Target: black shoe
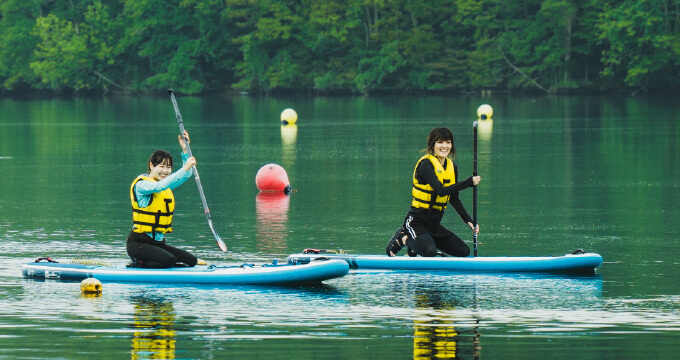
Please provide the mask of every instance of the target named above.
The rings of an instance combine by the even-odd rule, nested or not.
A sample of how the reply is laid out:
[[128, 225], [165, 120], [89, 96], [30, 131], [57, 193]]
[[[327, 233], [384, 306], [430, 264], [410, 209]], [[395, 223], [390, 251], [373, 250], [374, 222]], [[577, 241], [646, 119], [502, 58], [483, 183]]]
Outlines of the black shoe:
[[401, 243], [401, 239], [404, 235], [403, 229], [400, 227], [396, 229], [388, 244], [386, 248], [386, 252], [387, 256], [393, 256], [397, 254], [401, 250], [403, 246]]
[[134, 258], [131, 258], [131, 263], [127, 264], [126, 267], [131, 268], [143, 268], [144, 266], [142, 261]]
[[409, 247], [408, 249], [407, 247], [407, 253], [409, 257], [416, 257], [419, 255]]

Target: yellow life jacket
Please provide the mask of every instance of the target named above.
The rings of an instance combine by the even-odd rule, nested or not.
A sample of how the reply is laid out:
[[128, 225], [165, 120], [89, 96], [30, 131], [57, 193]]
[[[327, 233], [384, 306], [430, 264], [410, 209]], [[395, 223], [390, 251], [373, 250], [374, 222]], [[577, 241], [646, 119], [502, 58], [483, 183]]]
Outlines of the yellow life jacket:
[[164, 233], [168, 233], [172, 232], [171, 223], [175, 205], [174, 196], [171, 190], [167, 189], [151, 195], [151, 200], [147, 207], [140, 209], [137, 199], [134, 188], [138, 181], [142, 180], [153, 181], [157, 181], [145, 175], [139, 175], [132, 183], [130, 190], [130, 196], [132, 205], [133, 217], [133, 231], [139, 233], [150, 233], [154, 234], [157, 232]]
[[446, 158], [446, 170], [442, 165], [436, 156], [429, 154], [420, 158], [415, 167], [413, 175], [412, 202], [411, 206], [417, 208], [444, 210], [449, 200], [450, 196], [436, 196], [433, 187], [428, 184], [420, 184], [416, 178], [416, 172], [420, 163], [425, 160], [429, 160], [433, 164], [437, 178], [445, 186], [455, 184], [455, 173], [453, 163], [449, 158]]

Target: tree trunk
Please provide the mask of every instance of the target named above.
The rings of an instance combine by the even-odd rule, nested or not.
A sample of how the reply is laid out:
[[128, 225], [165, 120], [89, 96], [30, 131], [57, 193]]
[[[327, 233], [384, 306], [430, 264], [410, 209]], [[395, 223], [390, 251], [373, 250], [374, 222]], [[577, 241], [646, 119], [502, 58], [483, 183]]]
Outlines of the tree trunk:
[[565, 42], [564, 65], [564, 83], [567, 84], [570, 80], [570, 70], [569, 72], [571, 56], [572, 49], [571, 45], [572, 31], [572, 25], [574, 17], [571, 15], [569, 15], [565, 25]]
[[110, 79], [99, 72], [95, 70], [94, 73], [94, 74], [98, 76], [100, 80], [103, 80], [116, 87], [124, 91], [128, 91], [126, 90], [128, 89], [123, 86], [118, 84]]
[[530, 77], [513, 64], [507, 57], [502, 49], [502, 47], [498, 43], [498, 48], [505, 61], [518, 73], [528, 80], [538, 88], [548, 93], [549, 91], [542, 86], [534, 79]]

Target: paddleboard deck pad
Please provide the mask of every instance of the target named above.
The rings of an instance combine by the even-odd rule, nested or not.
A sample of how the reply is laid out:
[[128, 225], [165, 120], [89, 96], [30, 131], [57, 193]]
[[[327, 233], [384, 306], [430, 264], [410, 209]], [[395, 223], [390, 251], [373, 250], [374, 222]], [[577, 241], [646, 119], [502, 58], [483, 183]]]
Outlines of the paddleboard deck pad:
[[312, 261], [321, 259], [336, 260], [340, 259], [346, 261], [352, 269], [372, 269], [393, 270], [475, 272], [551, 272], [574, 273], [593, 273], [595, 268], [602, 264], [603, 260], [601, 255], [578, 250], [573, 253], [562, 256], [476, 257], [419, 257], [399, 256], [391, 257], [384, 255], [355, 255], [340, 253], [335, 253], [328, 250], [305, 249], [302, 253], [290, 255], [287, 259], [288, 264], [306, 264]]
[[318, 261], [309, 261], [304, 264], [279, 264], [275, 261], [270, 264], [261, 265], [247, 264], [228, 266], [207, 265], [191, 267], [176, 267], [165, 269], [156, 269], [133, 267], [129, 267], [124, 264], [108, 264], [98, 261], [75, 263], [56, 262], [50, 259], [46, 262], [41, 258], [34, 262], [23, 265], [22, 276], [29, 278], [80, 281], [84, 279], [93, 277], [103, 282], [128, 282], [194, 284], [278, 285], [319, 282], [344, 276], [348, 273], [349, 269], [348, 263], [339, 259]]

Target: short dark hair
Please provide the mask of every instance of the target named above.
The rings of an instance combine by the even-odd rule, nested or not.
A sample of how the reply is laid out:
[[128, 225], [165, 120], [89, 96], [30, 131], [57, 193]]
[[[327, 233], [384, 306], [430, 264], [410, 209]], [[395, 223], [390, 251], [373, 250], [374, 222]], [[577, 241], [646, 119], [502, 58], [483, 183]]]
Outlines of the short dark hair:
[[454, 138], [452, 133], [449, 128], [443, 127], [432, 129], [428, 136], [427, 143], [427, 154], [434, 154], [434, 146], [437, 141], [451, 141], [452, 147], [448, 157], [455, 159], [456, 155], [456, 151], [454, 143]]
[[149, 171], [150, 171], [152, 166], [154, 167], [158, 165], [167, 161], [171, 168], [173, 164], [173, 159], [171, 154], [168, 152], [164, 150], [156, 150], [155, 152], [151, 154], [148, 161]]

